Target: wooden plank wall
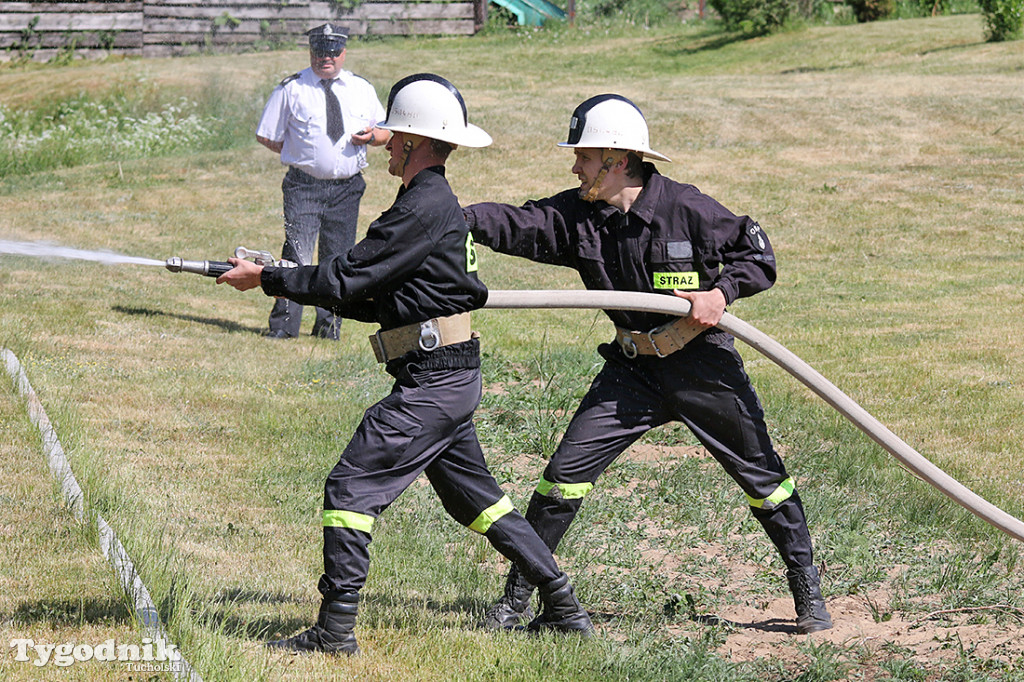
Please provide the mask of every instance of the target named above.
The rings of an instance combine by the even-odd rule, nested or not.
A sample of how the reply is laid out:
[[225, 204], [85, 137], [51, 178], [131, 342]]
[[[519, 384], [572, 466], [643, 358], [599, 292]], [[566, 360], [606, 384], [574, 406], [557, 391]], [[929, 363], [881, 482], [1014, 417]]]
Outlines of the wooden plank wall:
[[0, 2], [0, 61], [22, 56], [44, 61], [72, 50], [75, 56], [86, 57], [115, 54], [159, 57], [195, 53], [200, 51], [225, 52], [305, 44], [304, 30], [328, 21], [348, 26], [353, 35], [417, 35], [474, 34], [486, 15], [486, 0], [362, 0], [349, 10], [333, 0], [214, 0], [206, 3], [193, 0], [129, 0], [125, 1], [47, 2]]

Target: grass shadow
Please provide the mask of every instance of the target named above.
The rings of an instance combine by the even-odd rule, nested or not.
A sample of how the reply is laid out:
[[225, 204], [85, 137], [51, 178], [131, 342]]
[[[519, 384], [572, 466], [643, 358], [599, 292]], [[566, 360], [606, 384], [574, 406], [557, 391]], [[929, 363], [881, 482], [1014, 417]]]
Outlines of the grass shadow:
[[678, 39], [667, 39], [659, 41], [655, 44], [654, 50], [664, 56], [673, 57], [699, 54], [703, 52], [715, 51], [734, 43], [745, 41], [756, 36], [755, 34], [735, 33], [723, 33], [718, 30], [710, 30], [693, 35]]
[[15, 625], [29, 626], [43, 623], [58, 627], [79, 627], [85, 624], [133, 624], [133, 616], [128, 611], [122, 600], [111, 598], [84, 598], [79, 600], [69, 599], [46, 599], [20, 602], [8, 616], [0, 614], [4, 621], [10, 620]]
[[770, 633], [799, 634], [796, 626], [792, 621], [775, 618], [770, 618], [765, 620], [744, 622], [730, 620], [711, 614], [700, 614], [691, 616], [691, 620], [699, 624], [711, 626], [725, 626], [738, 629], [756, 630], [761, 632]]
[[299, 603], [301, 600], [282, 592], [273, 593], [256, 590], [251, 590], [243, 588], [232, 588], [219, 594], [213, 599], [213, 603], [224, 604], [229, 604], [243, 602], [265, 604]]
[[140, 307], [132, 307], [116, 305], [111, 307], [113, 311], [129, 315], [157, 317], [161, 316], [218, 327], [228, 332], [245, 332], [257, 334], [263, 332], [262, 328], [251, 327], [228, 320], [176, 313]]
[[254, 615], [247, 607], [253, 605], [274, 605], [303, 603], [307, 600], [282, 592], [268, 592], [237, 587], [225, 590], [219, 593], [204, 605], [195, 605], [192, 610], [194, 617], [212, 631], [220, 632], [228, 636], [252, 640], [270, 640], [289, 636], [312, 625], [316, 620], [316, 610], [311, 610], [309, 614], [300, 617], [266, 614]]

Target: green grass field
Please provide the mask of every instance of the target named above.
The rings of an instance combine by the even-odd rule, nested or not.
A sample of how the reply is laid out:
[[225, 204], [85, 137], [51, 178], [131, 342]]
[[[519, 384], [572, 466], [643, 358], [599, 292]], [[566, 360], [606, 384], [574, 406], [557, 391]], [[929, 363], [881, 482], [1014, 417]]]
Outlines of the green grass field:
[[[308, 338], [280, 344], [259, 337], [272, 301], [155, 267], [0, 255], [0, 345], [16, 352], [58, 433], [93, 511], [104, 515], [128, 549], [183, 654], [206, 680], [1010, 680], [1024, 680], [1024, 604], [1020, 546], [919, 481], [777, 366], [741, 347], [776, 441], [802, 491], [836, 629], [811, 637], [796, 637], [781, 563], [746, 509], [742, 494], [682, 427], [664, 428], [645, 437], [604, 475], [558, 553], [599, 629], [586, 643], [480, 632], [473, 625], [500, 591], [507, 565], [482, 539], [447, 519], [426, 483], [418, 482], [377, 522], [358, 629], [363, 656], [344, 660], [267, 655], [261, 642], [309, 626], [320, 598], [314, 586], [321, 570], [319, 515], [323, 481], [362, 414], [391, 385], [367, 346], [370, 325], [346, 321], [338, 344]], [[980, 15], [807, 29], [733, 43], [699, 24], [675, 30], [571, 31], [454, 39], [385, 40], [352, 44], [347, 66], [386, 91], [409, 72], [434, 71], [452, 79], [467, 99], [471, 120], [493, 135], [492, 148], [455, 152], [448, 175], [461, 201], [520, 201], [573, 186], [570, 153], [560, 149], [574, 105], [593, 94], [616, 91], [637, 101], [651, 122], [652, 146], [675, 160], [659, 168], [761, 222], [780, 260], [777, 286], [729, 309], [802, 357], [933, 462], [1009, 513], [1023, 517], [1024, 380], [1024, 118], [1024, 42], [985, 44]], [[0, 240], [43, 242], [150, 258], [225, 259], [237, 246], [281, 250], [281, 165], [251, 134], [272, 84], [305, 65], [302, 51], [242, 55], [0, 67], [0, 131]], [[76, 520], [59, 497], [16, 389], [2, 380], [0, 640], [100, 643], [141, 637], [96, 545], [94, 526]], [[483, 338], [485, 395], [476, 421], [494, 474], [521, 509], [599, 360], [593, 348], [613, 333], [599, 312], [492, 311], [474, 315]], [[110, 144], [62, 155], [61, 131], [42, 134], [53, 111], [86, 111], [83, 101], [133, 113]], [[581, 288], [574, 274], [482, 251], [480, 275], [492, 289]], [[3, 680], [140, 679], [115, 664], [79, 663], [63, 668], [14, 661], [12, 649], [0, 659]], [[361, 226], [390, 204], [397, 187], [380, 148], [372, 151]], [[195, 111], [195, 128], [166, 125], [160, 140], [137, 135], [147, 114], [178, 106], [183, 97]], [[88, 110], [75, 140], [98, 129]], [[14, 122], [34, 132], [12, 148]]]

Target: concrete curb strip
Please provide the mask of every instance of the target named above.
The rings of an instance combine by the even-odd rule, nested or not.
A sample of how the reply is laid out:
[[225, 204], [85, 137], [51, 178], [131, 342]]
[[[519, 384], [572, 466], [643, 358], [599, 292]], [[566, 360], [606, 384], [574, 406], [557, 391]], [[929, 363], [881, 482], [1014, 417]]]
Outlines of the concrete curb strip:
[[[5, 347], [0, 352], [8, 373], [14, 381], [19, 393], [26, 401], [30, 419], [39, 430], [50, 470], [59, 483], [66, 499], [77, 518], [83, 519], [85, 514], [82, 490], [75, 477], [54, 429], [16, 356]], [[96, 517], [101, 550], [115, 570], [121, 584], [134, 605], [135, 615], [141, 623], [146, 637], [170, 643], [168, 634], [161, 624], [156, 607], [125, 549], [103, 517], [97, 513]], [[203, 682], [201, 678], [175, 647], [171, 652], [169, 664], [174, 678], [194, 682]]]

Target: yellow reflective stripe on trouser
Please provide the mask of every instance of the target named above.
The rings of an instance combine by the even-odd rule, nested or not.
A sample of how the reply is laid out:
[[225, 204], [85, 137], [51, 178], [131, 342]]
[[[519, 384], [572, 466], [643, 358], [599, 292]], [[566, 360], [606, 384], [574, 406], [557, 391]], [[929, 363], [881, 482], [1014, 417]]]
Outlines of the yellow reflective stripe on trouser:
[[750, 506], [762, 509], [771, 509], [775, 507], [792, 496], [795, 486], [794, 480], [790, 477], [783, 481], [769, 497], [762, 499], [756, 499], [747, 495], [747, 499]]
[[555, 483], [545, 480], [542, 476], [535, 490], [542, 495], [549, 496], [550, 491], [557, 487], [563, 499], [577, 499], [582, 498], [590, 492], [594, 487], [592, 483], [588, 482], [576, 484], [560, 483]]
[[374, 522], [374, 517], [364, 514], [349, 511], [335, 510], [323, 510], [322, 519], [322, 525], [325, 527], [339, 527], [352, 529], [370, 533]]
[[500, 500], [490, 507], [484, 510], [467, 528], [481, 534], [485, 534], [493, 524], [505, 515], [514, 510], [514, 506], [507, 496], [503, 496]]

